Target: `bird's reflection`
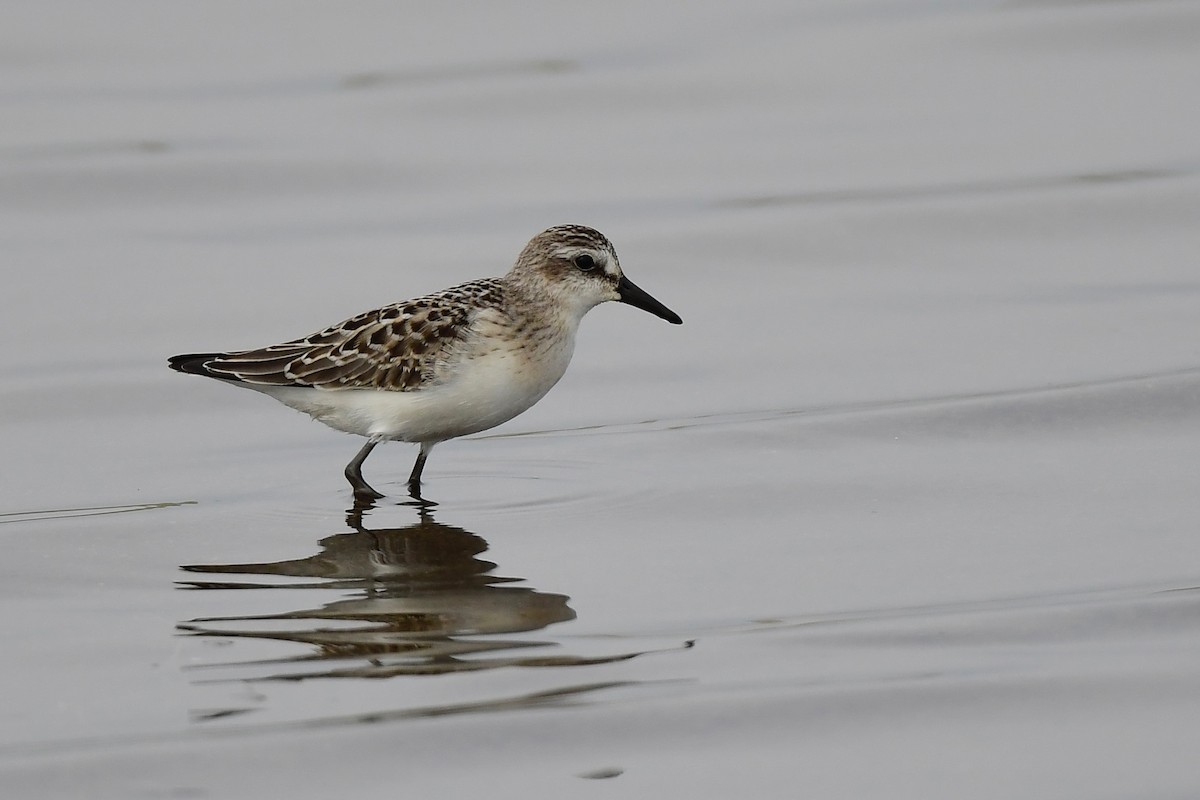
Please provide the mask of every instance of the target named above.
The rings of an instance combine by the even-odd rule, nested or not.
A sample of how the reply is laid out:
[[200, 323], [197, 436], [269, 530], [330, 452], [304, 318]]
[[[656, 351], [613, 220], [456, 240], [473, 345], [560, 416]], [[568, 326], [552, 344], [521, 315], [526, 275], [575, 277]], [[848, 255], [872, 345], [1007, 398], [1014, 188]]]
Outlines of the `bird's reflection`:
[[364, 521], [374, 503], [366, 500], [348, 512], [347, 521], [352, 530], [320, 540], [320, 551], [306, 558], [265, 563], [188, 565], [181, 568], [192, 573], [235, 575], [285, 576], [302, 580], [289, 583], [197, 580], [182, 582], [184, 587], [209, 590], [262, 589], [289, 591], [319, 589], [341, 591], [345, 596], [317, 607], [272, 614], [198, 618], [179, 625], [180, 629], [196, 636], [288, 641], [314, 646], [315, 650], [290, 658], [206, 665], [276, 670], [285, 663], [289, 669], [256, 675], [256, 679], [293, 680], [321, 677], [384, 677], [479, 670], [507, 666], [539, 666], [601, 663], [634, 657], [637, 653], [591, 658], [564, 656], [516, 656], [510, 651], [548, 645], [544, 642], [489, 637], [536, 630], [576, 617], [565, 596], [508, 584], [521, 580], [492, 575], [495, 564], [478, 558], [488, 547], [483, 538], [471, 532], [435, 521], [428, 506], [419, 508], [417, 522], [403, 527], [370, 529]]

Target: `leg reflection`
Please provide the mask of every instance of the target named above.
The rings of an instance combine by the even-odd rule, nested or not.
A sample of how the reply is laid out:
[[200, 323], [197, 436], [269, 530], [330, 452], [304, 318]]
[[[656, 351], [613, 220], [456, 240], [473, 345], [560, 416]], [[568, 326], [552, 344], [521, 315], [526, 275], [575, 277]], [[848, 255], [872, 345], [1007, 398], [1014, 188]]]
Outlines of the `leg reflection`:
[[[181, 624], [180, 629], [196, 636], [291, 641], [316, 647], [296, 657], [222, 665], [241, 670], [267, 671], [258, 679], [298, 679], [318, 677], [377, 677], [483, 669], [531, 661], [512, 657], [479, 658], [482, 654], [547, 645], [539, 641], [487, 640], [488, 635], [535, 631], [575, 617], [566, 596], [514, 585], [522, 580], [494, 575], [495, 564], [479, 558], [487, 549], [486, 540], [471, 531], [437, 522], [428, 506], [419, 506], [417, 521], [400, 527], [367, 527], [377, 501], [361, 496], [346, 513], [350, 531], [320, 539], [318, 552], [305, 558], [272, 562], [186, 565], [181, 568], [191, 573], [227, 576], [218, 581], [198, 578], [180, 583], [183, 588], [208, 590], [265, 589], [280, 591], [317, 588], [338, 591], [338, 598], [322, 605], [270, 614], [197, 618]], [[256, 576], [251, 580], [230, 581], [232, 575]], [[280, 663], [294, 665], [291, 671], [277, 672]]]

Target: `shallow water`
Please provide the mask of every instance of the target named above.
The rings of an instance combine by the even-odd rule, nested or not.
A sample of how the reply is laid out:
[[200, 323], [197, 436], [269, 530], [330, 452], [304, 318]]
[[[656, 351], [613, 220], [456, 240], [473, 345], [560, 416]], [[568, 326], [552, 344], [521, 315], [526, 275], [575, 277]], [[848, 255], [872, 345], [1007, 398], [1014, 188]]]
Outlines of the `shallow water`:
[[[0, 520], [4, 709], [0, 724], [0, 791], [6, 797], [320, 797], [357, 791], [576, 797], [609, 788], [624, 797], [1189, 797], [1200, 791], [1195, 725], [1200, 709], [1200, 501], [1195, 490], [1200, 444], [1200, 295], [1199, 6], [1186, 2], [842, 2], [646, 5], [492, 4], [419, 9], [366, 3], [166, 5], [132, 2], [20, 7], [0, 30], [0, 237], [5, 281], [0, 310], [16, 337], [0, 355]], [[413, 449], [389, 444], [367, 462], [366, 477], [393, 497], [355, 510], [340, 470], [360, 445], [262, 397], [167, 371], [168, 354], [278, 342], [373, 306], [503, 270], [533, 232], [564, 221], [593, 224], [614, 239], [630, 277], [684, 317], [681, 329], [627, 307], [602, 306], [587, 317], [569, 375], [535, 409], [491, 433], [438, 446], [426, 472], [429, 513], [402, 502]]]

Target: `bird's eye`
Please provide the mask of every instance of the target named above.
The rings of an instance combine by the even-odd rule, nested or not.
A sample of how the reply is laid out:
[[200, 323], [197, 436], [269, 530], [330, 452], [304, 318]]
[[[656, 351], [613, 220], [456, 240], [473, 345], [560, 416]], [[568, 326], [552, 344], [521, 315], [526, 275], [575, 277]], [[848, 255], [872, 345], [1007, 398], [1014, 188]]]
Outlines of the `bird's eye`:
[[591, 255], [585, 254], [579, 254], [574, 257], [573, 263], [579, 270], [587, 272], [595, 269], [596, 265], [595, 259]]

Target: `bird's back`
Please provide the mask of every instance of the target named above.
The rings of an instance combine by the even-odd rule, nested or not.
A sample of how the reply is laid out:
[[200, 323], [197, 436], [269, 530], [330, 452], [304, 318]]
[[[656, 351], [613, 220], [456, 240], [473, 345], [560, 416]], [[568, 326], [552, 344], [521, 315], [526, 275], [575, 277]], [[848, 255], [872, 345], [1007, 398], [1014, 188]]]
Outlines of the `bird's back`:
[[245, 384], [248, 388], [293, 386], [332, 390], [345, 389], [377, 389], [406, 392], [421, 389], [439, 381], [441, 371], [469, 338], [473, 321], [482, 312], [503, 310], [506, 290], [502, 279], [489, 278], [473, 281], [429, 295], [364, 312], [309, 336], [257, 349], [220, 353], [185, 354], [169, 358], [169, 364], [174, 370]]

